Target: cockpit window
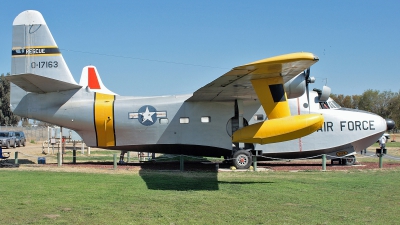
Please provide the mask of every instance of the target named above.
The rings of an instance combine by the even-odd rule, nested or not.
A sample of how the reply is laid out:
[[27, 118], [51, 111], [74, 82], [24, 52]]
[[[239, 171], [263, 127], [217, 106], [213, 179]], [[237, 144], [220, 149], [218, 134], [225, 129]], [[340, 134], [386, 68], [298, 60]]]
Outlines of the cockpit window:
[[320, 109], [329, 109], [330, 108], [327, 102], [320, 102], [319, 105], [320, 105]]
[[341, 108], [341, 106], [333, 100], [331, 99], [328, 100], [328, 104], [329, 104], [331, 108]]
[[320, 109], [338, 109], [342, 107], [334, 101], [335, 100], [330, 99], [326, 102], [322, 102], [318, 103], [320, 104]]

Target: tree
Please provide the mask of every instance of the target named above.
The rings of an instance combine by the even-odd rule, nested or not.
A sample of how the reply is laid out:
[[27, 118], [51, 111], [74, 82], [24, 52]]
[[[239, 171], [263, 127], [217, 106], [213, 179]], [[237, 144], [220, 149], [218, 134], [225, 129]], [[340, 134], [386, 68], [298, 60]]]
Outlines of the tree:
[[[0, 79], [0, 112], [1, 110], [0, 117], [0, 124], [3, 125], [17, 125], [20, 119], [18, 116], [14, 115], [10, 108], [10, 82], [5, 78], [4, 74], [1, 74]], [[8, 72], [7, 76], [11, 75]]]
[[355, 95], [351, 96], [347, 95], [346, 96], [342, 94], [337, 95], [335, 94], [331, 94], [330, 97], [337, 103], [341, 106], [347, 108], [349, 108], [358, 109], [358, 105], [360, 96], [359, 95]]

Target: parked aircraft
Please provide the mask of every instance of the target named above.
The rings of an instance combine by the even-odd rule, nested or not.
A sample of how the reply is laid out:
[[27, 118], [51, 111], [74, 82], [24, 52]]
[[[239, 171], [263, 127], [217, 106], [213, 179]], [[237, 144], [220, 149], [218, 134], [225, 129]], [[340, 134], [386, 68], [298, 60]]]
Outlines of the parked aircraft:
[[[395, 126], [394, 121], [390, 119], [386, 119], [386, 127], [376, 127], [376, 122], [382, 123], [382, 118], [372, 113], [353, 109], [343, 108], [329, 97], [330, 89], [324, 85], [322, 90], [316, 89], [303, 93], [300, 97], [288, 100], [291, 112], [295, 114], [306, 114], [310, 112], [319, 113], [323, 114], [325, 120], [322, 127], [315, 132], [307, 136], [294, 140], [276, 143], [267, 144], [266, 147], [260, 155], [258, 160], [273, 160], [288, 159], [311, 158], [321, 157], [322, 154], [327, 154], [327, 159], [336, 160], [341, 164], [352, 165], [356, 162], [356, 151], [360, 151], [370, 146], [375, 142], [375, 138], [380, 137], [382, 132], [386, 130], [390, 130]], [[88, 87], [99, 92], [103, 91], [98, 85], [91, 86], [90, 84], [97, 84], [101, 79], [99, 74], [94, 66], [88, 66], [83, 69], [81, 81], [80, 85]], [[252, 124], [267, 119], [263, 108], [259, 106], [259, 110], [245, 123]], [[285, 84], [285, 89], [292, 88], [292, 92], [294, 92], [292, 83], [296, 83], [300, 90], [306, 89], [304, 79], [295, 80], [297, 77]], [[232, 121], [229, 121], [226, 127], [227, 132], [231, 137], [232, 131]], [[94, 70], [96, 73], [89, 77], [85, 75]], [[106, 94], [110, 91], [102, 84], [101, 85]], [[256, 149], [262, 149], [262, 146], [256, 146]], [[310, 78], [311, 83], [315, 78]], [[304, 72], [309, 74], [309, 71]]]
[[[18, 14], [13, 23], [12, 60], [11, 76], [6, 76], [11, 83], [11, 108], [15, 114], [73, 129], [82, 137], [87, 145], [116, 150], [224, 157], [231, 160], [237, 168], [248, 168], [251, 164], [253, 155], [261, 156], [294, 157], [337, 152], [341, 150], [356, 151], [377, 139], [386, 129], [386, 123], [384, 119], [376, 115], [365, 112], [342, 109], [329, 98], [329, 88], [308, 94], [308, 85], [312, 80], [309, 75], [309, 67], [319, 60], [313, 53], [295, 53], [272, 57], [236, 67], [192, 94], [172, 96], [146, 97], [127, 97], [117, 95], [104, 86], [94, 67], [87, 67], [78, 85], [73, 78], [52, 36], [42, 15], [38, 11], [29, 10]], [[96, 83], [90, 80], [94, 77], [98, 78]], [[300, 148], [287, 147], [294, 144]], [[282, 147], [275, 147], [279, 141]], [[326, 103], [330, 109], [324, 109]]]

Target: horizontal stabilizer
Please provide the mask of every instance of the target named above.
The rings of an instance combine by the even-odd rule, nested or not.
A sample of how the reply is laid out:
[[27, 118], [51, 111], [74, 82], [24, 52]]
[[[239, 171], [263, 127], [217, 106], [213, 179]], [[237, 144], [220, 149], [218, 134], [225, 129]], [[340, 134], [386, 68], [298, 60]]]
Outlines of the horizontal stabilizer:
[[22, 89], [26, 91], [40, 94], [52, 92], [63, 91], [82, 88], [82, 86], [75, 84], [62, 81], [34, 74], [28, 74], [23, 74], [8, 76], [6, 76], [6, 79], [13, 83]]

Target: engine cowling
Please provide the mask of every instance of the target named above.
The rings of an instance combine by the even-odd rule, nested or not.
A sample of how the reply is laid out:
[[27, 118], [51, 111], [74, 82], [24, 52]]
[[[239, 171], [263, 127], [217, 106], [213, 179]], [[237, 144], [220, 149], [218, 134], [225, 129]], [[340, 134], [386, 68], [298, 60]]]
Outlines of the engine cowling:
[[284, 88], [288, 99], [295, 98], [297, 98], [301, 96], [305, 93], [306, 89], [306, 82], [304, 73], [300, 73], [300, 74], [290, 80], [284, 84]]

